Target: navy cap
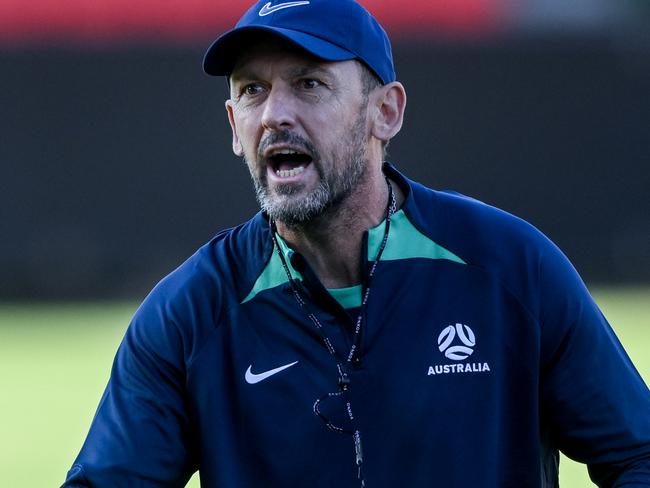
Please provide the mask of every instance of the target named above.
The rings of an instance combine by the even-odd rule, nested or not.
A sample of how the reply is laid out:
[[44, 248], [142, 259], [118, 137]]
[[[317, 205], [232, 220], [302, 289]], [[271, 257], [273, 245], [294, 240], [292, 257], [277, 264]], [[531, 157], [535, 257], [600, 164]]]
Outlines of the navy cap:
[[396, 80], [390, 42], [385, 31], [369, 12], [354, 0], [304, 0], [298, 1], [276, 0], [272, 1], [260, 0], [245, 13], [233, 29], [220, 36], [208, 49], [203, 60], [203, 68], [206, 73], [215, 76], [229, 76], [241, 52], [243, 39], [255, 33], [268, 32], [283, 38], [307, 51], [318, 58], [329, 61], [360, 60], [378, 76], [385, 84]]

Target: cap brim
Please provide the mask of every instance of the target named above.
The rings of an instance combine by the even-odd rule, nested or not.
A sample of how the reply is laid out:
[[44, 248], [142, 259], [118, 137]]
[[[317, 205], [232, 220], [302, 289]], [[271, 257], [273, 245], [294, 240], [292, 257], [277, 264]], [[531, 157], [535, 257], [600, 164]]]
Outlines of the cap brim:
[[234, 29], [225, 33], [212, 43], [206, 52], [203, 61], [203, 69], [207, 74], [215, 76], [226, 76], [230, 75], [238, 58], [241, 54], [242, 39], [256, 33], [264, 32], [276, 35], [290, 42], [317, 57], [329, 61], [342, 61], [356, 58], [355, 54], [334, 44], [314, 36], [298, 31], [268, 26], [247, 26]]

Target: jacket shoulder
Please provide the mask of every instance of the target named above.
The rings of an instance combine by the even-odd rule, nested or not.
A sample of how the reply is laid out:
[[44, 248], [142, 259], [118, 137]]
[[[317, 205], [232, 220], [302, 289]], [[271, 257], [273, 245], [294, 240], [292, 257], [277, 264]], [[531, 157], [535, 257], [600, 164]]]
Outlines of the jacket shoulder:
[[549, 297], [561, 292], [576, 297], [580, 297], [580, 301], [590, 296], [581, 278], [569, 260], [555, 244], [537, 228], [525, 220], [505, 211], [470, 197], [454, 192], [433, 190], [414, 182], [409, 182], [411, 194], [405, 209], [412, 222], [426, 235], [461, 258], [470, 267], [478, 268], [500, 282], [538, 321], [543, 314], [542, 305], [549, 302]]
[[213, 237], [177, 268], [161, 280], [148, 295], [136, 312], [129, 328], [129, 333], [139, 336], [158, 350], [178, 351], [181, 341], [185, 363], [198, 352], [206, 337], [221, 323], [228, 309], [238, 304], [249, 291], [272, 252], [266, 221], [260, 213], [252, 219], [236, 227], [224, 230]]

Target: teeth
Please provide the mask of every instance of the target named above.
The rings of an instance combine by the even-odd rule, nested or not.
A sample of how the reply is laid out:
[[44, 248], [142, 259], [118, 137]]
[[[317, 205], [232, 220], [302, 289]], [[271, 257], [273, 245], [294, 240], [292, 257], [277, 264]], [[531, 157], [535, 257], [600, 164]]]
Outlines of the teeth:
[[271, 157], [279, 155], [294, 155], [301, 154], [300, 152], [292, 149], [286, 148], [282, 149], [273, 150], [269, 156]]
[[299, 166], [290, 170], [276, 170], [276, 175], [282, 178], [291, 177], [295, 176], [303, 172], [305, 168], [304, 166]]

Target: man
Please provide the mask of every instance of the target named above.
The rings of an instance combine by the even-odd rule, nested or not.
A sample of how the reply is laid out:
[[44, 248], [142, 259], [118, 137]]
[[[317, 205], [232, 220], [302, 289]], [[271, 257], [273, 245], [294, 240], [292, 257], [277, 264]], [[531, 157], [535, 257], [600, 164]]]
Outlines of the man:
[[118, 351], [112, 373], [89, 434], [64, 486], [183, 486], [197, 468], [204, 487], [557, 487], [558, 449], [589, 465], [591, 477], [600, 486], [650, 486], [650, 394], [571, 265], [556, 247], [530, 225], [506, 213], [463, 196], [430, 190], [412, 181], [383, 160], [386, 144], [401, 128], [406, 100], [404, 87], [396, 81], [389, 40], [375, 19], [354, 0], [261, 1], [246, 13], [235, 28], [218, 39], [207, 52], [203, 67], [208, 74], [227, 76], [231, 95], [225, 106], [232, 129], [234, 152], [248, 164], [262, 211], [243, 225], [220, 233], [155, 288], [137, 312]]

